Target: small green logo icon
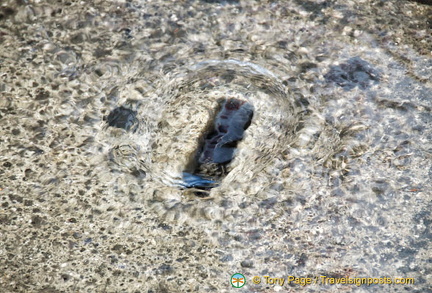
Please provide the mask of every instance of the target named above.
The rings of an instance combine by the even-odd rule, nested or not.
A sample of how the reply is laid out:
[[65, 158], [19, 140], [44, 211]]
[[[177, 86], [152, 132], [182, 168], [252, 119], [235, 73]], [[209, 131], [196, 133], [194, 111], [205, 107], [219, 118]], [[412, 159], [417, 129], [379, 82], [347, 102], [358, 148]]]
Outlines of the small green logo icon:
[[233, 287], [235, 288], [239, 288], [243, 287], [246, 283], [246, 279], [245, 279], [244, 275], [240, 274], [241, 273], [237, 273], [233, 275], [232, 274], [230, 281]]

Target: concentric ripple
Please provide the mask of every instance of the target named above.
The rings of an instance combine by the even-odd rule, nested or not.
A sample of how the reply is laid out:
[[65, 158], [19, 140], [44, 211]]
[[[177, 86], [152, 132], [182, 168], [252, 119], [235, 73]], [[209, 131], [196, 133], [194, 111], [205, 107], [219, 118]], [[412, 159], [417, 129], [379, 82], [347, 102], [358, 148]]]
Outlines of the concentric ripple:
[[[272, 172], [267, 169], [274, 164], [274, 159], [287, 149], [293, 136], [298, 117], [294, 102], [288, 91], [273, 73], [255, 64], [233, 60], [218, 61], [210, 60], [195, 65], [185, 70], [171, 73], [168, 82], [156, 91], [152, 100], [160, 99], [160, 110], [159, 119], [151, 131], [151, 151], [146, 160], [150, 183], [147, 191], [151, 193], [151, 203], [159, 212], [171, 214], [171, 218], [182, 218], [181, 213], [186, 210], [212, 218], [224, 214], [228, 208], [220, 206], [221, 201], [234, 196], [252, 196], [263, 188], [262, 182], [256, 180], [261, 172]], [[208, 199], [204, 203], [190, 190], [181, 190], [177, 187], [182, 185], [182, 174], [195, 155], [203, 135], [208, 128], [218, 109], [218, 100], [230, 98], [246, 101], [254, 107], [254, 114], [251, 124], [245, 133], [243, 140], [238, 143], [236, 153], [232, 162], [227, 165], [227, 175], [217, 187], [211, 190]]]
[[[208, 60], [189, 67], [175, 69], [155, 84], [156, 90], [143, 98], [143, 102], [137, 106], [138, 131], [124, 136], [122, 144], [133, 145], [134, 154], [127, 153], [128, 158], [121, 158], [122, 152], [116, 152], [110, 159], [120, 165], [126, 160], [131, 167], [127, 168], [133, 171], [144, 170], [147, 177], [140, 182], [144, 193], [140, 198], [150, 204], [154, 210], [172, 220], [180, 221], [192, 217], [216, 218], [220, 219], [240, 211], [240, 206], [246, 200], [259, 200], [267, 187], [271, 184], [276, 173], [274, 169], [276, 162], [293, 141], [300, 111], [295, 105], [293, 97], [275, 74], [253, 63], [230, 60]], [[198, 197], [195, 188], [184, 189], [185, 184], [184, 171], [191, 170], [191, 165], [203, 140], [220, 108], [220, 100], [233, 99], [246, 102], [254, 109], [251, 124], [244, 133], [242, 140], [238, 141], [233, 158], [224, 168], [226, 176], [221, 178], [217, 185], [208, 191], [205, 197]]]

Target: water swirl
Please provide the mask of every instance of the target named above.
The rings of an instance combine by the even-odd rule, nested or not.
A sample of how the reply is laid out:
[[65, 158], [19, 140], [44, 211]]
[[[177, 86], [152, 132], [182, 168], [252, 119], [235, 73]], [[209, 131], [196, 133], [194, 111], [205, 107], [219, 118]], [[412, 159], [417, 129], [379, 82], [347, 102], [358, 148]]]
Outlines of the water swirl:
[[[245, 133], [243, 140], [239, 142], [234, 159], [227, 167], [227, 175], [217, 187], [211, 190], [209, 196], [215, 208], [220, 201], [234, 193], [238, 195], [252, 195], [263, 188], [258, 178], [262, 172], [270, 172], [274, 159], [287, 149], [293, 137], [298, 119], [298, 110], [288, 90], [274, 74], [256, 64], [234, 60], [210, 60], [199, 63], [179, 72], [173, 72], [168, 76], [169, 82], [160, 86], [148, 100], [157, 101], [159, 106], [153, 109], [159, 109], [158, 118], [149, 129], [151, 150], [144, 160], [152, 183], [148, 183], [151, 202], [162, 212], [176, 210], [179, 206], [183, 209], [197, 199], [190, 190], [182, 190], [178, 188], [183, 182], [182, 174], [196, 153], [200, 139], [216, 114], [219, 99], [231, 98], [246, 101], [254, 107], [254, 114], [251, 124]], [[240, 185], [248, 188], [240, 189]]]

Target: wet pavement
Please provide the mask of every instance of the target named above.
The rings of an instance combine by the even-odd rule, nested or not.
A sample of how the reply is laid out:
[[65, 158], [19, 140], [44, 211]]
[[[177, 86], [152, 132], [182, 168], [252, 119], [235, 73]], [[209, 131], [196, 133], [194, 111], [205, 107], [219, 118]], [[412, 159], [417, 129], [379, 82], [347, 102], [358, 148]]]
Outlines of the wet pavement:
[[[193, 1], [6, 1], [0, 3], [0, 271], [0, 292], [431, 292], [432, 124], [432, 7], [419, 1]], [[376, 284], [355, 284], [356, 278], [370, 278]], [[231, 100], [238, 111], [220, 111]]]

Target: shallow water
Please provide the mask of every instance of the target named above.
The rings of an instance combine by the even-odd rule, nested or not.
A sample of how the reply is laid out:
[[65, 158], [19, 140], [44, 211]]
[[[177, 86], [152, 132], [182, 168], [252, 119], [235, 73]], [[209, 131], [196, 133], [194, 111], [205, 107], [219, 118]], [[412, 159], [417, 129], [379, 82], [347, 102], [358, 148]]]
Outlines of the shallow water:
[[[347, 292], [428, 292], [432, 285], [431, 244], [432, 114], [431, 7], [408, 1], [358, 1], [286, 1], [278, 3], [235, 1], [165, 1], [71, 2], [7, 1], [1, 4], [0, 29], [0, 134], [0, 189], [1, 206], [0, 287], [9, 292], [227, 292], [235, 290], [243, 292]], [[204, 196], [197, 196], [196, 190], [182, 188], [183, 177], [218, 110], [219, 99], [233, 98], [249, 102], [254, 108], [253, 120], [238, 143], [233, 161], [227, 165], [226, 176]], [[311, 284], [306, 286], [265, 284], [265, 277], [391, 277], [415, 278], [415, 284], [370, 286]], [[110, 112], [121, 105], [138, 113], [127, 130], [107, 125]], [[241, 290], [232, 288], [230, 278], [235, 272], [245, 275], [247, 283]], [[253, 285], [252, 276], [261, 276], [262, 283]]]

